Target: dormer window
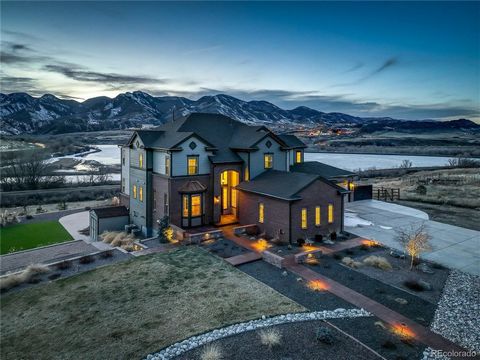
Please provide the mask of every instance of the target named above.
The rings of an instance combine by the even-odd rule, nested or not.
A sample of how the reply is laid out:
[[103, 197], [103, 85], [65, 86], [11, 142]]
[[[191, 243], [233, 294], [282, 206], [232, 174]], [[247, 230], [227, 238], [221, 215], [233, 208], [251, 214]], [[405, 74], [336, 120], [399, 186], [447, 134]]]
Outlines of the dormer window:
[[196, 156], [188, 156], [187, 159], [188, 175], [197, 175], [198, 173], [198, 155], [194, 155]]
[[271, 153], [265, 153], [264, 156], [264, 169], [272, 169], [273, 167], [273, 154]]

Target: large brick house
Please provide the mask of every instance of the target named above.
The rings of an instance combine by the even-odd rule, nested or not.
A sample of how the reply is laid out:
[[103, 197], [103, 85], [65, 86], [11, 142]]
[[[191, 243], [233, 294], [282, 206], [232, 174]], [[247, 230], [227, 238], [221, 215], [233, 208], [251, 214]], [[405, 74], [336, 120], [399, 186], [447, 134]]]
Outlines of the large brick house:
[[303, 167], [305, 145], [293, 135], [276, 135], [264, 126], [250, 126], [222, 115], [194, 113], [152, 130], [140, 130], [135, 132], [121, 150], [122, 162], [122, 203], [129, 209], [130, 223], [135, 224], [147, 236], [157, 234], [160, 220], [166, 215], [171, 223], [181, 228], [188, 228], [206, 225], [221, 225], [230, 223], [257, 224], [261, 230], [272, 236], [280, 234], [284, 242], [342, 230], [343, 226], [344, 197], [349, 191], [327, 177], [322, 175], [323, 171], [335, 169], [339, 177], [346, 178], [351, 174], [322, 164], [309, 163]]

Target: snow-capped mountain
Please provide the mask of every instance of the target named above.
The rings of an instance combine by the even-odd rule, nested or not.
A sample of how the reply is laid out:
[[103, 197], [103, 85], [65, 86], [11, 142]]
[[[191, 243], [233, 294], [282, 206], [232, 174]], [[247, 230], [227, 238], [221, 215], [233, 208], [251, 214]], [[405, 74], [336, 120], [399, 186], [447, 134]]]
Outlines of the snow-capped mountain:
[[223, 94], [212, 96], [205, 96], [195, 101], [182, 97], [169, 96], [155, 97], [143, 92], [135, 91], [120, 94], [114, 98], [102, 97], [91, 98], [83, 102], [61, 99], [49, 94], [36, 98], [24, 93], [0, 94], [0, 134], [38, 133], [64, 133], [82, 131], [121, 129], [133, 127], [140, 127], [144, 124], [158, 125], [192, 112], [219, 113], [250, 124], [270, 124], [274, 123], [313, 124], [321, 123], [329, 125], [356, 124], [373, 121], [389, 122], [394, 120], [389, 118], [373, 119], [365, 119], [341, 113], [325, 113], [303, 106], [290, 110], [285, 110], [266, 101], [245, 101]]

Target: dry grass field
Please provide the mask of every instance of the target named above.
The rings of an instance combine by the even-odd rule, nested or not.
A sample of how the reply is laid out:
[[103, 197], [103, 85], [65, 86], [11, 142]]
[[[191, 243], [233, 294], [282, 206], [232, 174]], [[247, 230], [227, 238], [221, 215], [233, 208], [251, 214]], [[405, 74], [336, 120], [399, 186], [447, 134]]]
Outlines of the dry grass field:
[[165, 253], [146, 256], [98, 269], [79, 275], [15, 293], [3, 295], [1, 301], [1, 359], [80, 359], [138, 359], [187, 337], [215, 328], [267, 315], [301, 311], [306, 309], [263, 284], [197, 247], [187, 247]]

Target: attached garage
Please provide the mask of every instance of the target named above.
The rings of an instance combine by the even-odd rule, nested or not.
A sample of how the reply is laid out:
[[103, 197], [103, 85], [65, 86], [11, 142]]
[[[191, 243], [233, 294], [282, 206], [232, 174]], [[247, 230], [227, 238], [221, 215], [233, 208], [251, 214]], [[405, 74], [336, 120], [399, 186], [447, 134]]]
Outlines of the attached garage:
[[106, 231], [122, 231], [125, 229], [125, 225], [129, 225], [129, 214], [128, 209], [124, 206], [117, 206], [113, 207], [108, 207], [92, 209], [90, 212], [90, 237], [92, 241], [99, 241], [99, 235]]

